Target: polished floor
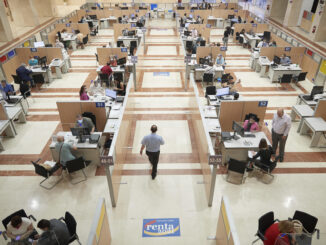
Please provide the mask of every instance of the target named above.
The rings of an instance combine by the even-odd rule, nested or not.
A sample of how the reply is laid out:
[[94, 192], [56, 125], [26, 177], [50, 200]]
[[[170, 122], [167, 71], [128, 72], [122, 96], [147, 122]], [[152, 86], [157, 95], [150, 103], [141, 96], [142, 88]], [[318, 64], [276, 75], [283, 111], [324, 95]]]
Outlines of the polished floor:
[[[301, 210], [319, 217], [318, 227], [324, 232], [326, 227], [325, 199], [326, 177], [326, 156], [324, 148], [309, 148], [310, 138], [296, 133], [298, 122], [293, 123], [287, 144], [285, 162], [278, 164], [274, 181], [268, 185], [253, 177], [248, 178], [243, 185], [234, 185], [225, 181], [225, 175], [219, 172], [215, 188], [215, 196], [212, 207], [208, 207], [203, 183], [203, 179], [194, 137], [194, 126], [189, 119], [189, 113], [196, 105], [192, 87], [185, 93], [183, 58], [184, 54], [179, 37], [176, 33], [175, 22], [168, 20], [154, 20], [149, 22], [145, 48], [139, 46], [137, 92], [132, 87], [128, 103], [132, 110], [125, 111], [133, 118], [132, 126], [133, 134], [129, 143], [132, 150], [123, 169], [119, 197], [116, 208], [111, 207], [108, 188], [104, 170], [92, 165], [87, 169], [88, 180], [74, 186], [70, 184], [67, 177], [50, 192], [38, 187], [41, 178], [35, 175], [30, 161], [39, 158], [50, 159], [48, 146], [52, 135], [61, 129], [60, 121], [55, 101], [66, 100], [78, 100], [78, 92], [81, 84], [89, 85], [91, 80], [97, 77], [94, 50], [113, 39], [112, 31], [100, 31], [98, 37], [92, 38], [84, 50], [78, 50], [71, 54], [73, 66], [68, 74], [63, 75], [63, 79], [55, 79], [51, 85], [33, 93], [30, 110], [26, 124], [17, 124], [18, 134], [16, 138], [4, 141], [6, 150], [0, 153], [0, 218], [22, 208], [39, 219], [59, 217], [63, 216], [65, 211], [69, 211], [76, 217], [78, 224], [77, 231], [84, 245], [87, 239], [97, 201], [101, 197], [105, 197], [112, 236], [112, 245], [135, 244], [216, 244], [215, 240], [209, 239], [215, 235], [220, 202], [223, 195], [229, 198], [236, 227], [241, 244], [250, 244], [257, 229], [257, 220], [264, 213], [273, 210], [277, 219], [286, 219], [294, 214], [294, 210]], [[260, 78], [249, 66], [249, 52], [231, 41], [226, 57], [227, 65], [225, 69], [242, 82], [236, 87], [244, 99], [268, 99], [269, 103], [265, 120], [270, 130], [272, 116], [279, 107], [284, 107], [288, 114], [299, 93], [310, 91], [312, 84], [307, 80], [301, 83], [301, 87], [294, 87], [288, 91], [281, 90], [265, 79]], [[162, 147], [162, 151], [157, 178], [153, 181], [149, 174], [150, 165], [146, 157], [138, 154], [141, 138], [148, 133], [150, 124], [158, 124], [158, 133], [164, 137], [166, 145]], [[142, 238], [142, 221], [151, 218], [180, 218], [181, 236], [166, 238]], [[202, 86], [198, 83], [202, 104], [206, 103]], [[222, 35], [218, 29], [213, 37], [219, 39]], [[162, 75], [158, 72], [169, 72], [169, 76]], [[326, 145], [325, 141], [320, 143]]]

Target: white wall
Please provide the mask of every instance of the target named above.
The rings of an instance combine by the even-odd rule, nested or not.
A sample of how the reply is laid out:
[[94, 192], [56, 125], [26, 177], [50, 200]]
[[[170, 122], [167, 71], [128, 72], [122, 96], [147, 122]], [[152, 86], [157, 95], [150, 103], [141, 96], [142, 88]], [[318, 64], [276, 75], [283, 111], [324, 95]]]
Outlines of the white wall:
[[299, 12], [299, 17], [298, 21], [297, 26], [300, 26], [302, 18], [302, 17], [304, 10], [306, 10], [310, 12], [314, 1], [312, 0], [303, 0], [300, 13]]

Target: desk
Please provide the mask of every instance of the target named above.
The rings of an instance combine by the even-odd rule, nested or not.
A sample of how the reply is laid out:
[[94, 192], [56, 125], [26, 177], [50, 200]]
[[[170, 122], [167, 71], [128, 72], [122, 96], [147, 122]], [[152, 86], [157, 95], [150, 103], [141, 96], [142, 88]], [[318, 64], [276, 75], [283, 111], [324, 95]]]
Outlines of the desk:
[[214, 73], [214, 79], [219, 78], [217, 77], [222, 77], [222, 75], [224, 72], [224, 70], [222, 66], [220, 65], [214, 65], [213, 67], [209, 66], [205, 67], [207, 68], [201, 67], [199, 67], [195, 68], [195, 80], [202, 80], [204, 72], [205, 73], [210, 71]]
[[323, 118], [317, 117], [308, 117], [303, 119], [303, 123], [301, 128], [300, 131], [300, 135], [308, 134], [308, 131], [311, 130], [313, 134], [312, 135], [312, 140], [310, 146], [311, 147], [317, 147], [321, 136], [326, 132], [326, 122]]
[[26, 123], [26, 120], [25, 115], [21, 107], [6, 107], [6, 110], [11, 124], [13, 129], [16, 135], [17, 133], [15, 126], [14, 120], [18, 119], [20, 123]]
[[117, 40], [120, 41], [122, 41], [124, 43], [125, 47], [130, 47], [130, 43], [131, 41], [135, 41], [137, 42], [137, 46], [138, 48], [140, 38], [142, 37], [140, 36], [119, 36]]
[[259, 57], [259, 52], [255, 51], [251, 53], [251, 56], [249, 62], [250, 67], [254, 70], [258, 69], [257, 68], [257, 65], [256, 67]]
[[298, 127], [297, 132], [300, 132], [303, 122], [303, 119], [307, 117], [313, 117], [314, 115], [314, 110], [312, 110], [310, 106], [306, 105], [294, 105], [293, 107], [292, 105], [291, 117], [291, 121], [294, 121], [298, 115], [299, 119], [300, 117], [300, 123]]
[[310, 106], [312, 109], [315, 108], [318, 102], [313, 100], [307, 100], [302, 96], [306, 96], [310, 94], [300, 94], [299, 96], [298, 94], [297, 103], [299, 105], [304, 104]]
[[188, 19], [187, 18], [186, 23], [195, 24], [197, 23], [195, 19]]
[[44, 77], [45, 82], [51, 83], [53, 80], [52, 75], [51, 68], [49, 67], [45, 69], [40, 68], [42, 67], [35, 66], [37, 67], [30, 67], [28, 68], [32, 71], [32, 75], [35, 74], [42, 74]]
[[204, 117], [207, 118], [211, 118], [216, 119], [218, 118], [216, 110], [214, 106], [204, 106], [203, 110], [204, 112]]
[[70, 33], [72, 34], [65, 34], [61, 33], [61, 38], [62, 38], [64, 42], [68, 41], [72, 42], [71, 43], [72, 48], [74, 51], [77, 50], [77, 35]]
[[111, 26], [110, 23], [110, 22], [112, 23], [116, 22], [115, 23], [117, 22], [117, 18], [113, 16], [111, 16], [107, 18], [101, 18], [100, 21], [100, 25], [101, 29], [107, 29]]
[[109, 120], [112, 119], [119, 119], [120, 116], [122, 112], [122, 108], [121, 107], [118, 109], [111, 109], [109, 113]]
[[26, 99], [22, 96], [17, 95], [15, 96], [10, 96], [10, 98], [13, 98], [18, 99], [16, 103], [12, 104], [6, 103], [5, 106], [7, 108], [20, 106], [22, 109], [25, 115], [27, 115], [28, 111], [28, 105]]
[[[260, 139], [265, 138], [266, 140], [268, 145], [271, 145], [269, 141], [264, 132], [258, 132], [254, 133], [249, 133], [257, 136], [255, 138], [243, 137], [236, 135], [240, 138], [238, 140], [230, 139], [232, 140], [223, 141], [222, 148], [222, 163], [227, 163], [230, 158], [237, 159], [235, 160], [242, 161], [247, 161], [248, 156], [248, 152], [249, 150], [258, 151]], [[232, 132], [231, 135], [233, 134]]]
[[64, 61], [60, 60], [52, 60], [52, 61], [49, 66], [51, 67], [55, 67], [56, 74], [56, 78], [61, 79], [62, 77], [61, 69], [63, 68], [63, 73], [67, 73], [68, 71]]
[[245, 33], [244, 36], [247, 40], [247, 41], [253, 49], [256, 45], [256, 42], [260, 40], [262, 40], [260, 39], [262, 38], [257, 35], [252, 35], [248, 33]]
[[[115, 73], [122, 73], [123, 77], [123, 81], [125, 82], [125, 74], [124, 76], [125, 72], [125, 68], [122, 68], [119, 66], [115, 67], [111, 67], [112, 71]], [[97, 70], [96, 70], [98, 74], [101, 74], [101, 70], [103, 66], [98, 66]]]
[[258, 60], [256, 68], [256, 72], [259, 72], [260, 73], [260, 77], [266, 77], [266, 71], [268, 66], [269, 68], [272, 63], [268, 58], [264, 56], [260, 56]]
[[120, 120], [116, 119], [108, 119], [106, 123], [105, 127], [103, 131], [103, 134], [114, 134], [116, 131], [118, 127], [118, 121]]
[[[83, 143], [77, 143], [77, 141], [76, 137], [72, 136], [71, 132], [60, 132], [56, 135], [60, 136], [64, 136], [65, 138], [65, 143], [68, 143], [76, 145], [77, 149], [76, 151], [73, 151], [73, 155], [77, 157], [83, 156], [85, 160], [91, 161], [96, 164], [100, 166], [100, 152], [101, 148], [104, 144], [104, 142], [105, 138], [103, 137], [101, 132], [96, 132], [93, 134], [99, 134], [100, 138], [98, 143], [89, 143], [88, 139]], [[52, 141], [50, 145], [51, 154], [52, 154], [53, 161], [58, 161], [59, 154], [55, 149], [55, 144], [57, 143]]]
[[293, 64], [289, 66], [278, 65], [278, 66], [274, 68], [271, 66], [270, 65], [268, 76], [269, 77], [271, 82], [278, 81], [278, 78], [282, 76], [284, 74], [292, 74], [297, 76], [301, 73], [302, 69], [298, 66], [295, 64]]
[[[6, 136], [10, 137], [14, 137], [15, 135], [14, 129], [13, 129], [11, 124], [9, 120], [0, 120], [0, 135], [2, 135], [5, 131]], [[2, 137], [0, 137], [0, 150], [4, 150], [4, 147], [2, 143]]]
[[207, 127], [209, 133], [215, 134], [217, 133], [221, 133], [221, 129], [219, 120], [217, 119], [209, 118], [205, 118], [205, 123]]

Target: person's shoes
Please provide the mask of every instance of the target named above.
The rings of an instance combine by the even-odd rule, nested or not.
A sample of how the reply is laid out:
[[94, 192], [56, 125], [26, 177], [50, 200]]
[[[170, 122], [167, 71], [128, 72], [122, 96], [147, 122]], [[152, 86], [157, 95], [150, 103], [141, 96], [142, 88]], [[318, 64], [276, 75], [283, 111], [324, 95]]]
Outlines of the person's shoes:
[[154, 175], [152, 175], [152, 180], [154, 180], [156, 176], [156, 174]]

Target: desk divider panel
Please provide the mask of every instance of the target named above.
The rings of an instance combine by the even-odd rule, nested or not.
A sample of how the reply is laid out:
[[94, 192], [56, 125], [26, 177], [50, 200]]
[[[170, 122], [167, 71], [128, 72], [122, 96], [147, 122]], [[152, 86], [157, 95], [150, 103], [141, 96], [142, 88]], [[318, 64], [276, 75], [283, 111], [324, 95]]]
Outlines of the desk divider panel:
[[196, 58], [198, 65], [199, 63], [199, 58], [202, 58], [211, 54], [212, 54], [213, 61], [215, 62], [216, 58], [217, 58], [218, 54], [222, 54], [225, 59], [226, 55], [226, 51], [220, 51], [220, 47], [204, 47], [201, 46], [197, 47], [197, 54]]
[[104, 65], [109, 61], [109, 57], [112, 55], [117, 55], [118, 59], [125, 57], [128, 57], [128, 52], [123, 52], [122, 53], [121, 48], [97, 48], [97, 52], [99, 60], [99, 65]]
[[250, 32], [248, 31], [253, 30], [254, 33], [264, 33], [264, 31], [270, 31], [268, 27], [268, 24], [254, 24], [257, 26], [255, 27], [254, 28], [252, 23], [241, 23], [237, 24], [238, 23], [234, 24], [234, 31], [233, 35], [235, 36], [238, 31], [240, 33], [242, 29], [245, 29], [245, 32]]
[[260, 127], [262, 127], [264, 123], [264, 120], [266, 112], [267, 107], [265, 106], [259, 106], [259, 101], [244, 101], [244, 106], [243, 108], [241, 122], [244, 122], [245, 116], [250, 113], [256, 114], [259, 119], [260, 119], [259, 123]]
[[13, 79], [12, 75], [16, 75], [16, 69], [20, 66], [22, 62], [19, 56], [17, 55], [16, 55], [8, 61], [2, 64], [2, 67], [7, 79], [8, 83], [14, 82], [13, 81]]
[[102, 132], [104, 130], [107, 118], [106, 113], [106, 108], [104, 107], [96, 107], [96, 103], [95, 102], [83, 101], [79, 103], [81, 103], [81, 114], [83, 114], [85, 112], [91, 112], [95, 115], [96, 119], [96, 126], [97, 130]]
[[124, 29], [128, 29], [129, 31], [134, 30], [136, 30], [136, 27], [131, 27], [131, 23], [125, 24], [115, 23], [117, 24], [113, 24], [114, 34], [114, 41], [117, 42], [118, 37], [121, 36], [122, 36], [122, 32]]
[[320, 117], [324, 119], [326, 122], [326, 99], [323, 99], [319, 100], [315, 113], [315, 117]]
[[[61, 32], [64, 29], [66, 29], [68, 33], [72, 33], [72, 30], [80, 30], [80, 31], [85, 37], [88, 33], [90, 39], [90, 32], [89, 27], [87, 23], [62, 23], [56, 25], [54, 30], [53, 30], [49, 33], [48, 34], [48, 40], [50, 44], [54, 44], [57, 36], [57, 32]], [[66, 24], [70, 24], [70, 27], [67, 27]]]
[[301, 63], [303, 59], [304, 53], [306, 48], [304, 47], [291, 47], [291, 50], [289, 51], [285, 51], [285, 47], [262, 47], [260, 51], [260, 56], [265, 56], [269, 58], [269, 60], [273, 60], [274, 56], [278, 56], [280, 57], [285, 53], [286, 55], [291, 57], [291, 59], [292, 63], [301, 65]]
[[9, 120], [9, 119], [6, 109], [3, 104], [4, 103], [0, 103], [0, 120]]

